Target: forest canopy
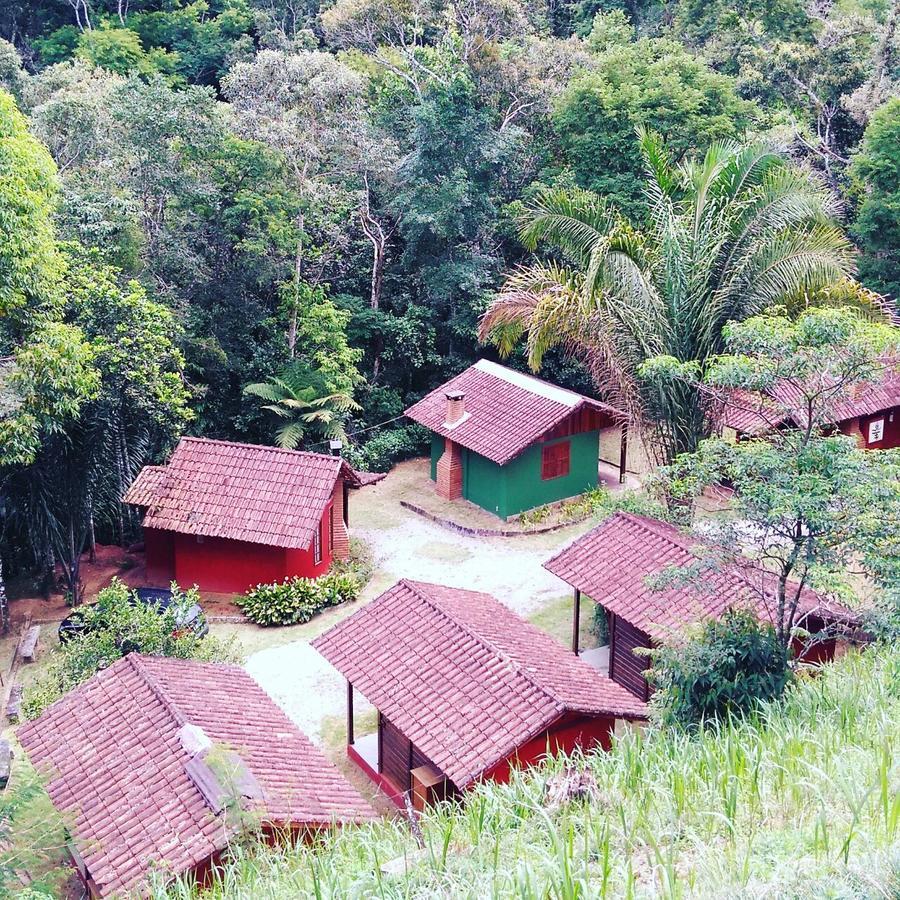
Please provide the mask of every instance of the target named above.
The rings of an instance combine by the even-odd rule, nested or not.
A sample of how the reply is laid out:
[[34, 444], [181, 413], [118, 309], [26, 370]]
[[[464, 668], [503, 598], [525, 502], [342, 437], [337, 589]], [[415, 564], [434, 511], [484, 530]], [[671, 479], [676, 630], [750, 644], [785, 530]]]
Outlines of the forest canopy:
[[[592, 272], [591, 247], [576, 236], [527, 231], [549, 196], [590, 211], [596, 240], [615, 243], [641, 272], [660, 272], [659, 259], [680, 259], [688, 275], [655, 284], [660, 297], [717, 297], [724, 274], [697, 271], [716, 246], [743, 246], [730, 230], [766, 190], [769, 235], [757, 247], [791, 259], [804, 252], [809, 264], [765, 289], [765, 300], [803, 306], [847, 301], [885, 319], [900, 285], [900, 52], [900, 0], [850, 0], [842, 4], [764, 3], [472, 0], [338, 0], [330, 5], [290, 0], [46, 0], [6, 3], [0, 13], [0, 466], [0, 526], [8, 572], [65, 569], [67, 589], [77, 595], [79, 553], [98, 536], [123, 541], [137, 526], [118, 498], [143, 463], [160, 460], [182, 432], [319, 450], [339, 436], [355, 465], [384, 467], [421, 449], [421, 433], [400, 418], [405, 406], [492, 348], [479, 344], [479, 325], [492, 303], [518, 289], [520, 273], [539, 271], [569, 288]], [[713, 331], [698, 341], [685, 320], [665, 325], [670, 342], [635, 349], [617, 378], [599, 379], [578, 352], [580, 339], [548, 341], [540, 360], [557, 383], [602, 395], [624, 385], [650, 425], [672, 413], [637, 372], [641, 361], [665, 351], [687, 363], [719, 350], [719, 329], [731, 318], [763, 311], [754, 299], [708, 313]], [[688, 247], [690, 211], [709, 210], [702, 184], [717, 192], [728, 179], [703, 168], [728, 165], [750, 147], [770, 160], [718, 222]], [[670, 445], [689, 450], [703, 435], [702, 409], [683, 396], [672, 405], [693, 431]], [[512, 365], [526, 368], [527, 347], [507, 339]]]

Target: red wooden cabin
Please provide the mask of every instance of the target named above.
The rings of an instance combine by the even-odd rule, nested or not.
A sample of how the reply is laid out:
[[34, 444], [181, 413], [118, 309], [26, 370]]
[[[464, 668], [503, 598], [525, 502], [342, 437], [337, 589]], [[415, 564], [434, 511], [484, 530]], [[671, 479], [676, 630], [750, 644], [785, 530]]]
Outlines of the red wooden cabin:
[[[648, 700], [652, 689], [643, 674], [650, 664], [649, 657], [634, 650], [650, 648], [674, 638], [686, 625], [718, 616], [733, 606], [752, 607], [761, 620], [771, 620], [775, 602], [748, 588], [747, 578], [723, 570], [706, 573], [702, 590], [690, 584], [656, 591], [647, 584], [648, 579], [670, 567], [684, 568], [698, 563], [694, 550], [698, 542], [670, 524], [631, 513], [617, 512], [591, 531], [577, 539], [543, 565], [575, 589], [572, 648], [577, 655], [581, 595], [601, 605], [607, 614], [609, 637], [609, 677], [641, 699]], [[796, 624], [813, 635], [836, 631], [836, 626], [854, 626], [858, 621], [848, 609], [827, 601], [811, 589], [802, 589]], [[835, 639], [814, 640], [806, 649], [798, 643], [794, 650], [807, 662], [825, 662], [834, 655]], [[757, 569], [754, 583], [766, 584], [768, 576]]]
[[124, 497], [125, 502], [142, 507], [148, 583], [166, 587], [173, 580], [186, 587], [195, 584], [204, 591], [243, 592], [258, 584], [278, 581], [291, 576], [316, 577], [326, 572], [334, 559], [348, 555], [347, 507], [348, 487], [358, 485], [356, 473], [339, 457], [270, 447], [197, 438], [182, 438], [167, 466], [146, 466]]
[[91, 897], [146, 895], [151, 871], [167, 878], [190, 872], [202, 880], [240, 832], [241, 810], [271, 833], [306, 837], [331, 826], [374, 819], [374, 810], [246, 672], [235, 666], [131, 654], [109, 666], [50, 706], [39, 718], [20, 727], [17, 735], [35, 767], [45, 776], [50, 800], [67, 821], [72, 858]]
[[[417, 809], [428, 800], [458, 793], [479, 780], [507, 781], [512, 767], [533, 764], [550, 751], [569, 752], [575, 748], [609, 747], [616, 720], [646, 718], [645, 704], [569, 652], [548, 634], [526, 622], [488, 594], [404, 580], [312, 642], [314, 646], [348, 679], [348, 755], [399, 804], [410, 791]], [[379, 711], [377, 733], [356, 739], [353, 726], [353, 698], [356, 689]]]
[[[888, 449], [900, 447], [900, 360], [895, 358], [884, 359], [884, 369], [877, 381], [860, 383], [852, 387], [847, 396], [834, 403], [827, 421], [841, 433], [854, 437], [862, 449]], [[805, 402], [795, 386], [787, 382], [778, 382], [764, 395], [742, 392], [736, 393], [734, 403], [725, 409], [722, 421], [723, 431], [739, 439], [758, 437], [776, 428], [806, 427]]]

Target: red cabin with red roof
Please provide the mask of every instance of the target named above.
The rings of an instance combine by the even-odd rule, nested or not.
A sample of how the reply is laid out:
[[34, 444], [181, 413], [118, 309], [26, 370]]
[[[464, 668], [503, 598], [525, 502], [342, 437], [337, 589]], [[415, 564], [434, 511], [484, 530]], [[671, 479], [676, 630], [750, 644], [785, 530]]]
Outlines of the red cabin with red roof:
[[16, 735], [36, 768], [45, 778], [50, 801], [65, 818], [72, 857], [90, 897], [148, 896], [152, 876], [164, 881], [189, 872], [201, 881], [246, 826], [245, 814], [272, 836], [284, 833], [307, 839], [325, 828], [375, 819], [375, 811], [247, 673], [237, 666], [131, 654], [115, 662], [47, 708], [39, 718], [20, 727]]
[[[857, 383], [842, 397], [833, 404], [828, 417], [828, 423], [844, 434], [854, 437], [862, 449], [890, 449], [900, 447], [900, 360], [891, 358], [884, 361], [884, 369], [877, 381]], [[795, 385], [785, 381], [776, 383], [767, 393], [736, 392], [730, 405], [725, 409], [721, 423], [724, 434], [739, 439], [758, 437], [775, 429], [787, 427], [806, 427], [805, 404]]]
[[243, 592], [260, 583], [269, 583], [293, 576], [316, 577], [326, 572], [335, 558], [345, 558], [349, 552], [347, 505], [348, 487], [360, 484], [356, 473], [339, 457], [270, 447], [197, 438], [182, 438], [167, 466], [146, 466], [123, 498], [125, 502], [142, 507], [148, 583], [166, 587], [172, 580], [183, 586], [197, 585], [202, 591]]
[[[522, 619], [488, 594], [404, 580], [312, 642], [314, 647], [348, 680], [348, 755], [401, 806], [410, 792], [417, 809], [430, 799], [451, 796], [482, 780], [507, 781], [513, 767], [534, 764], [550, 751], [570, 752], [574, 749], [608, 748], [617, 720], [642, 720], [647, 714], [644, 703], [564, 648], [554, 638]], [[354, 690], [378, 710], [377, 732], [357, 739], [354, 733]]]

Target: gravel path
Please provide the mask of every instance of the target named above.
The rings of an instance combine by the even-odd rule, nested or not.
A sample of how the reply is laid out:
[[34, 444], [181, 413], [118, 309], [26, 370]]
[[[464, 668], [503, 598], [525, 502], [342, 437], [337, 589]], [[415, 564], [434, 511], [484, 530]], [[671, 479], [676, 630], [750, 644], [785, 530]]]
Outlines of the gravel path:
[[252, 676], [311, 740], [321, 744], [321, 728], [324, 717], [344, 714], [346, 699], [346, 683], [336, 670], [306, 641], [297, 641], [283, 646], [266, 649], [250, 656], [245, 667]]
[[[526, 616], [567, 592], [567, 587], [555, 576], [543, 569], [542, 564], [551, 554], [544, 543], [534, 538], [489, 538], [459, 534], [443, 528], [411, 512], [406, 511], [406, 518], [394, 528], [379, 530], [357, 530], [357, 534], [374, 549], [376, 569], [392, 583], [401, 578], [430, 582], [489, 593], [519, 614]], [[562, 544], [567, 538], [559, 538], [556, 543]]]

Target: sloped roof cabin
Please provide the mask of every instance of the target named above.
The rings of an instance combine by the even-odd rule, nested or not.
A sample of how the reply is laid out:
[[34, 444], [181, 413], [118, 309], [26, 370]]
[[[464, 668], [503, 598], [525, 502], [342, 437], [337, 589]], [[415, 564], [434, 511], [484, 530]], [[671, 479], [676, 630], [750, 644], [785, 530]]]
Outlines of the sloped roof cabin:
[[[888, 449], [900, 447], [900, 361], [892, 358], [886, 361], [883, 373], [877, 381], [859, 383], [851, 388], [848, 395], [835, 403], [828, 417], [828, 422], [843, 433], [854, 437], [862, 449]], [[779, 382], [765, 394], [742, 391], [735, 393], [733, 402], [725, 408], [722, 418], [723, 432], [737, 438], [757, 437], [775, 429], [787, 426], [804, 427], [806, 422], [803, 399], [796, 387], [787, 382]]]
[[[524, 620], [488, 594], [403, 579], [372, 602], [313, 641], [313, 645], [348, 681], [348, 754], [398, 803], [410, 791], [418, 809], [431, 798], [454, 794], [483, 779], [506, 781], [512, 766], [530, 764], [545, 754], [548, 746], [569, 752], [575, 747], [608, 746], [617, 719], [645, 719], [646, 707], [637, 698], [572, 654], [549, 635]], [[357, 691], [378, 709], [377, 733], [355, 738], [353, 723], [353, 691]]]
[[167, 466], [146, 466], [126, 493], [123, 501], [144, 508], [143, 528], [146, 550], [148, 583], [165, 586], [173, 580], [184, 586], [196, 584], [205, 591], [242, 592], [257, 584], [272, 582], [291, 576], [317, 577], [327, 571], [333, 559], [346, 557], [349, 551], [347, 506], [348, 487], [360, 484], [356, 473], [340, 457], [248, 444], [187, 437], [181, 439]]
[[[599, 431], [626, 423], [627, 415], [611, 406], [487, 360], [480, 360], [407, 409], [406, 415], [432, 432], [431, 477], [440, 496], [452, 500], [463, 498], [505, 519], [525, 510], [578, 495], [598, 485]], [[625, 445], [621, 446], [620, 478], [624, 478]]]
[[[690, 583], [656, 590], [647, 581], [667, 568], [686, 568], [698, 563], [697, 541], [670, 524], [644, 516], [618, 511], [585, 535], [574, 540], [543, 565], [575, 589], [572, 649], [578, 654], [578, 623], [582, 595], [601, 605], [607, 614], [609, 637], [609, 677], [645, 701], [650, 696], [650, 688], [644, 674], [650, 659], [634, 651], [675, 640], [686, 625], [721, 616], [729, 607], [751, 607], [760, 619], [771, 622], [774, 603], [763, 596], [774, 579], [756, 568], [754, 582], [762, 591], [751, 587], [745, 574], [713, 570], [704, 574], [702, 589]], [[801, 589], [798, 620], [812, 634], [836, 623], [855, 624], [855, 616], [842, 606], [828, 601], [809, 588]], [[833, 639], [816, 643], [803, 654], [808, 661], [820, 661], [831, 657], [835, 648]]]
[[235, 666], [129, 654], [52, 704], [39, 718], [20, 727], [17, 735], [37, 770], [47, 777], [47, 793], [69, 828], [71, 855], [91, 897], [145, 893], [152, 873], [165, 880], [188, 871], [202, 878], [235, 836], [242, 811], [270, 829], [287, 829], [301, 836], [342, 823], [367, 821], [376, 815], [370, 806], [242, 668]]

